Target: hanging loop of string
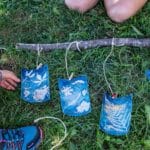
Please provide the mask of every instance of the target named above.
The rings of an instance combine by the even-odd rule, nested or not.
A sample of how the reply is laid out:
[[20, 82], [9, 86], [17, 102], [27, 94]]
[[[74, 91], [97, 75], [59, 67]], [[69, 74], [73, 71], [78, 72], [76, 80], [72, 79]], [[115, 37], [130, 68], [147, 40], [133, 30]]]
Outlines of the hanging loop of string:
[[8, 50], [4, 47], [0, 47], [0, 50]]
[[104, 61], [103, 66], [103, 72], [106, 83], [113, 97], [114, 93], [108, 80], [106, 74], [106, 63], [109, 58], [110, 58], [113, 53], [114, 49], [114, 40], [115, 40], [113, 37], [111, 45], [111, 51], [110, 52]]
[[42, 51], [42, 49], [41, 49], [39, 44], [38, 43], [36, 48], [37, 52], [37, 57], [36, 64], [37, 68], [40, 66], [39, 61], [40, 56]]
[[80, 52], [81, 51], [79, 47], [79, 43], [81, 42], [75, 41], [73, 42], [71, 42], [67, 48], [66, 50], [65, 57], [65, 63], [67, 76], [70, 81], [73, 77], [74, 73], [72, 72], [70, 76], [69, 74], [68, 67], [68, 63], [67, 56], [68, 58], [68, 53], [70, 49], [73, 44], [76, 44], [77, 50]]
[[49, 150], [54, 150], [56, 148], [61, 145], [62, 142], [66, 139], [67, 135], [67, 129], [65, 123], [60, 119], [55, 117], [49, 116], [44, 116], [46, 117], [41, 117], [34, 120], [34, 123], [38, 123], [40, 120], [49, 119], [55, 120], [58, 121], [63, 125], [64, 129], [64, 135], [62, 139], [55, 145]]

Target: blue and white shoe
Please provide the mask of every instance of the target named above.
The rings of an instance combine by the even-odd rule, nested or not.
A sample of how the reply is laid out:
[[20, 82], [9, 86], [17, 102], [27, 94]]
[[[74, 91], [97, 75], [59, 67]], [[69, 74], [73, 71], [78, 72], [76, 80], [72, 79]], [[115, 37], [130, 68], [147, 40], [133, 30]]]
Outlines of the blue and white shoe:
[[26, 126], [28, 127], [24, 127], [15, 129], [0, 129], [0, 150], [36, 150], [37, 148], [40, 144], [43, 136], [42, 131], [39, 127], [35, 126]]

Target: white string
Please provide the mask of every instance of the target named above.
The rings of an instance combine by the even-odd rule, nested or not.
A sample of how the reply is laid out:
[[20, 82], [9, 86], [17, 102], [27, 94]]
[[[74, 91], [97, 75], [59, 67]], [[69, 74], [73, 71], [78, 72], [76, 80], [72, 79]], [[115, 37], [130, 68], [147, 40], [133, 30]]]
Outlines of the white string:
[[42, 51], [42, 49], [41, 49], [39, 44], [38, 43], [36, 48], [37, 52], [37, 57], [36, 64], [37, 68], [38, 68], [40, 64], [39, 63], [40, 54]]
[[114, 49], [114, 38], [112, 39], [111, 50], [109, 54], [104, 61], [103, 66], [103, 72], [106, 83], [108, 87], [109, 88], [112, 95], [114, 94], [110, 84], [108, 81], [106, 74], [106, 63], [109, 58], [112, 54]]
[[40, 121], [40, 120], [47, 119], [51, 119], [56, 120], [60, 122], [61, 122], [62, 126], [63, 124], [64, 130], [64, 135], [62, 139], [55, 145], [49, 150], [52, 150], [61, 145], [62, 142], [66, 139], [67, 135], [67, 129], [65, 123], [60, 119], [55, 117], [49, 116], [44, 116], [46, 117], [41, 117], [36, 119], [35, 121], [34, 119], [34, 123], [36, 123]]
[[2, 47], [0, 47], [0, 50], [8, 50], [6, 48]]
[[66, 50], [65, 57], [65, 63], [67, 76], [70, 81], [73, 77], [74, 73], [72, 71], [71, 75], [69, 75], [68, 66], [68, 60], [67, 59], [68, 53], [70, 49], [73, 44], [76, 44], [77, 50], [80, 52], [81, 51], [79, 47], [79, 43], [81, 42], [76, 41], [72, 42], [69, 44], [69, 45]]

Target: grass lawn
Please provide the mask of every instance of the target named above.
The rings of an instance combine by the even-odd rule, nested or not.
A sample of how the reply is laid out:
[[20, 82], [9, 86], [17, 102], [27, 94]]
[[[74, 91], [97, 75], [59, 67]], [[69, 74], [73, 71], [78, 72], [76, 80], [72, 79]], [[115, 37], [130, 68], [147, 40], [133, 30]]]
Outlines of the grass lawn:
[[[150, 131], [146, 119], [144, 109], [144, 105], [150, 103], [150, 83], [145, 78], [144, 73], [145, 69], [150, 68], [150, 52], [148, 48], [115, 47], [113, 55], [107, 62], [107, 69], [106, 71], [108, 79], [111, 84], [114, 91], [120, 95], [125, 95], [131, 93], [134, 95], [133, 102], [133, 108], [131, 126], [131, 130], [127, 136], [119, 137], [108, 136], [108, 135], [99, 130], [99, 123], [101, 103], [103, 93], [108, 90], [108, 88], [104, 80], [102, 65], [110, 51], [110, 47], [105, 47], [86, 50], [79, 53], [71, 51], [70, 50], [68, 59], [70, 72], [75, 72], [75, 76], [82, 74], [88, 75], [90, 94], [92, 105], [92, 111], [88, 116], [76, 118], [63, 115], [61, 110], [57, 79], [61, 77], [66, 79], [65, 63], [64, 58], [65, 54], [65, 50], [57, 50], [47, 53], [42, 52], [39, 62], [48, 63], [51, 76], [51, 101], [48, 103], [40, 105], [32, 105], [21, 100], [20, 97], [20, 86], [15, 92], [11, 92], [1, 89], [0, 92], [0, 128], [13, 128], [22, 126], [31, 125], [36, 118], [47, 115], [58, 117], [64, 121], [68, 129], [68, 135], [66, 139], [58, 149], [63, 150], [144, 150], [143, 144], [143, 140], [150, 138]], [[121, 24], [117, 24], [111, 21], [107, 16], [102, 1], [98, 4], [96, 8], [83, 15], [73, 11], [68, 10], [64, 5], [64, 0], [24, 0], [20, 1], [16, 0], [0, 0], [0, 46], [7, 48], [0, 55], [8, 59], [4, 61], [1, 56], [0, 63], [0, 67], [4, 69], [12, 69], [19, 77], [21, 68], [32, 68], [36, 66], [36, 60], [37, 54], [30, 52], [18, 50], [15, 49], [15, 44], [19, 42], [32, 43], [51, 43], [69, 41], [94, 39], [110, 37], [133, 37], [141, 38], [150, 37], [150, 2], [148, 2], [144, 8], [136, 16]], [[42, 150], [46, 150], [51, 149], [53, 140], [56, 142], [63, 134], [63, 127], [58, 123], [48, 120], [40, 121], [40, 125], [43, 129], [45, 134], [45, 138], [39, 149]]]

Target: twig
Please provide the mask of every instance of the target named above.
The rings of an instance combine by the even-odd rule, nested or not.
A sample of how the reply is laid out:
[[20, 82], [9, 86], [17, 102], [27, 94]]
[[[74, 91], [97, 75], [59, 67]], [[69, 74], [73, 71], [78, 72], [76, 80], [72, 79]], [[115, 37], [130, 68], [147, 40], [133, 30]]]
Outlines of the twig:
[[[150, 47], [150, 38], [141, 39], [133, 38], [114, 38], [114, 46], [123, 46], [140, 47]], [[109, 39], [88, 40], [90, 41], [76, 41], [79, 43], [78, 45], [80, 49], [85, 49], [96, 48], [100, 47], [111, 46], [112, 42], [112, 38], [108, 38]], [[61, 49], [65, 49], [73, 42], [64, 42], [66, 43], [61, 43], [45, 44], [39, 44], [40, 49], [42, 49], [44, 51], [49, 51]], [[34, 51], [37, 51], [37, 44], [31, 44], [17, 43], [16, 46], [17, 49], [22, 49]], [[75, 43], [71, 45], [70, 49], [75, 50], [77, 50], [77, 47]]]

